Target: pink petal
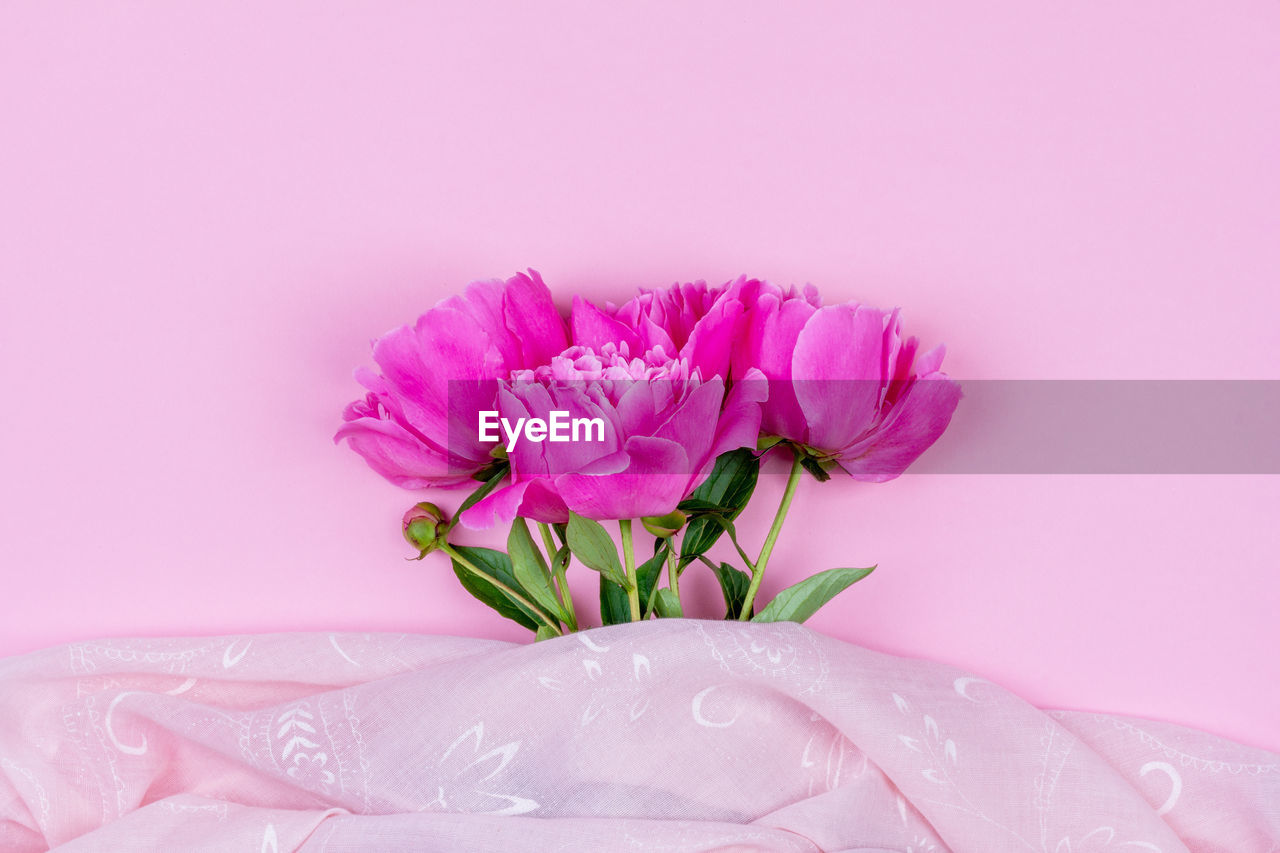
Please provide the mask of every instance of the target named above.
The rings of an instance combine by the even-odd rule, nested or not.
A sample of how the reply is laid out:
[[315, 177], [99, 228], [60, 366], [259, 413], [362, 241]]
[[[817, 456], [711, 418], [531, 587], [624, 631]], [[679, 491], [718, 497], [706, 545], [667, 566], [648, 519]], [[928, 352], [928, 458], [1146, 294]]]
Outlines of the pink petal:
[[348, 441], [350, 447], [364, 458], [370, 467], [389, 481], [404, 488], [417, 489], [467, 482], [473, 469], [460, 470], [457, 466], [451, 467], [448, 460], [442, 453], [424, 444], [394, 421], [369, 418], [361, 418], [344, 424], [335, 435], [334, 442]]
[[456, 334], [460, 324], [467, 329], [475, 329], [486, 338], [486, 345], [496, 348], [499, 365], [517, 364], [521, 356], [520, 347], [514, 335], [507, 329], [505, 306], [505, 282], [495, 279], [471, 282], [462, 294], [444, 300], [421, 317], [417, 326], [426, 331], [426, 338], [442, 331], [451, 334]]
[[[501, 355], [471, 316], [448, 307], [438, 307], [423, 315], [415, 328], [403, 327], [386, 334], [375, 344], [374, 356], [383, 374], [379, 380], [368, 371], [358, 372], [358, 379], [381, 396], [389, 408], [395, 409], [405, 422], [438, 446], [469, 454], [477, 452], [480, 447], [474, 436], [474, 413], [482, 409], [492, 409], [496, 385], [490, 380], [501, 373]], [[455, 428], [459, 419], [471, 422], [471, 437]]]
[[596, 404], [580, 387], [549, 387], [537, 382], [516, 382], [500, 391], [500, 415], [514, 423], [518, 417], [537, 417], [548, 420], [552, 411], [565, 411], [569, 419], [584, 418], [599, 418], [605, 422], [603, 441], [595, 441], [595, 431], [591, 431], [590, 440], [559, 442], [534, 442], [522, 437], [510, 453], [513, 469], [520, 478], [535, 476], [554, 476], [565, 472], [581, 471], [620, 450], [625, 432], [613, 410]]
[[815, 313], [813, 306], [802, 300], [783, 300], [780, 293], [769, 292], [759, 298], [748, 310], [743, 336], [734, 355], [732, 372], [735, 378], [743, 376], [752, 368], [758, 368], [769, 381], [768, 403], [763, 407], [761, 430], [769, 434], [778, 435], [800, 442], [806, 441], [808, 436], [807, 424], [791, 382], [793, 356], [798, 338], [806, 323]]
[[881, 393], [881, 364], [884, 330], [884, 313], [874, 308], [846, 304], [822, 308], [812, 316], [799, 334], [792, 363], [794, 390], [808, 426], [808, 444], [820, 449], [835, 450], [847, 445], [874, 422]]
[[698, 370], [702, 379], [706, 380], [718, 376], [728, 378], [733, 350], [740, 338], [743, 323], [744, 307], [739, 300], [717, 300], [704, 316], [697, 321], [681, 354], [688, 359], [692, 368]]
[[554, 304], [549, 290], [537, 272], [530, 269], [528, 275], [518, 274], [506, 282], [503, 314], [506, 327], [517, 340], [522, 356], [519, 364], [509, 367], [531, 367], [546, 363], [569, 346], [565, 325]]
[[[631, 350], [631, 356], [640, 356], [652, 349], [659, 347], [669, 356], [675, 356], [679, 349], [668, 329], [655, 320], [651, 315], [646, 313], [638, 318], [638, 329], [641, 342], [640, 350]], [[659, 306], [657, 313], [661, 314], [662, 310]]]
[[625, 387], [613, 408], [618, 416], [622, 435], [645, 434], [653, 434], [659, 426], [659, 414], [665, 407], [672, 393], [672, 382], [668, 380], [645, 381], [640, 380], [626, 382]]
[[945, 430], [961, 397], [960, 385], [941, 373], [933, 373], [913, 381], [903, 397], [893, 408], [887, 420], [871, 435], [840, 455], [838, 462], [854, 479], [873, 482], [883, 482], [901, 475]]
[[563, 502], [555, 492], [550, 482], [540, 477], [501, 487], [471, 507], [460, 516], [459, 521], [465, 527], [476, 530], [491, 528], [497, 524], [508, 525], [517, 515], [546, 523], [562, 523], [568, 521], [568, 512]]
[[[504, 385], [498, 392], [498, 412], [500, 418], [504, 418], [514, 424], [520, 419], [530, 417], [530, 408], [538, 408], [544, 411], [550, 408], [549, 394], [544, 385], [520, 383], [516, 389]], [[513, 449], [507, 451], [515, 477], [521, 481], [551, 474], [542, 450], [547, 444], [528, 441], [521, 437]], [[504, 429], [498, 424], [499, 446], [506, 447], [509, 439]], [[532, 402], [526, 404], [526, 397]]]
[[921, 376], [937, 372], [939, 371], [946, 352], [945, 345], [940, 344], [920, 357], [916, 365], [916, 373]]
[[674, 442], [652, 437], [632, 437], [627, 441], [625, 450], [630, 458], [630, 466], [622, 473], [599, 476], [580, 474], [566, 474], [556, 478], [555, 485], [568, 508], [581, 515], [598, 520], [630, 518], [665, 514], [675, 509], [690, 484], [689, 461], [682, 448]]
[[644, 354], [639, 336], [626, 325], [603, 312], [593, 304], [580, 296], [574, 296], [571, 318], [573, 343], [598, 350], [608, 343], [613, 343], [620, 346], [626, 344], [632, 356]]
[[760, 371], [752, 370], [742, 378], [734, 382], [728, 393], [718, 421], [715, 441], [707, 461], [713, 463], [716, 457], [726, 452], [745, 447], [755, 449], [760, 432], [762, 411], [760, 405], [768, 399], [771, 387]]
[[683, 448], [687, 458], [695, 464], [700, 464], [709, 454], [716, 436], [715, 429], [721, 419], [721, 405], [724, 399], [724, 380], [713, 379], [695, 387], [680, 404], [667, 421], [653, 433], [656, 437], [671, 440]]

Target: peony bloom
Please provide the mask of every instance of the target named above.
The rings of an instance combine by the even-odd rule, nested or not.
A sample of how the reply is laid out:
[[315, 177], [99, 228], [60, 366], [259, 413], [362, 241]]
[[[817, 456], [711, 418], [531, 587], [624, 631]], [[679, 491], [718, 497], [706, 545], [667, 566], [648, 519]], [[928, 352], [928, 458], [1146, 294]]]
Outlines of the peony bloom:
[[731, 377], [757, 369], [769, 379], [769, 399], [763, 408], [762, 433], [804, 445], [817, 457], [835, 462], [855, 479], [878, 482], [896, 478], [943, 433], [960, 399], [960, 386], [940, 370], [945, 350], [940, 346], [917, 358], [917, 338], [902, 339], [898, 309], [888, 312], [853, 302], [821, 308], [814, 291], [784, 290], [764, 282], [738, 281], [720, 298], [741, 303], [737, 348], [733, 350]]
[[571, 321], [574, 344], [600, 349], [607, 344], [626, 345], [630, 352], [647, 352], [656, 348], [685, 360], [704, 377], [728, 376], [735, 324], [742, 307], [740, 302], [720, 299], [731, 284], [710, 288], [703, 280], [655, 290], [641, 290], [640, 294], [618, 307], [607, 303], [603, 309], [580, 297], [574, 299]]
[[816, 457], [836, 463], [858, 480], [883, 481], [899, 476], [945, 429], [960, 397], [958, 385], [939, 370], [944, 350], [940, 347], [917, 358], [917, 339], [901, 337], [899, 314], [852, 303], [823, 307], [814, 287], [784, 289], [765, 281], [743, 278], [714, 289], [701, 282], [642, 293], [620, 307], [600, 309], [585, 300], [575, 299], [571, 324], [575, 343], [598, 347], [605, 343], [671, 347], [706, 376], [719, 375], [735, 380], [757, 370], [771, 381], [762, 417], [763, 435], [780, 437], [809, 448]]
[[553, 305], [549, 290], [534, 270], [503, 281], [494, 280], [471, 283], [463, 295], [446, 299], [420, 317], [415, 325], [395, 329], [374, 342], [373, 355], [381, 373], [361, 367], [355, 378], [369, 391], [364, 399], [351, 403], [344, 412], [345, 425], [336, 433], [335, 441], [346, 440], [380, 475], [405, 488], [458, 485], [493, 462], [493, 443], [480, 442], [475, 426], [478, 411], [495, 409], [498, 381], [507, 379], [513, 371], [543, 366], [568, 346], [565, 323]]
[[571, 419], [600, 420], [599, 440], [562, 442], [519, 440], [509, 450], [512, 480], [463, 514], [462, 523], [472, 527], [487, 527], [518, 515], [550, 523], [567, 521], [569, 511], [594, 519], [626, 519], [669, 514], [709, 474], [717, 455], [741, 447], [755, 447], [759, 429], [760, 403], [766, 389], [762, 381], [742, 381], [726, 393], [726, 381], [718, 376], [705, 380], [686, 360], [669, 358], [661, 346], [648, 351], [643, 357], [631, 358], [627, 344], [606, 343], [598, 349], [576, 345], [537, 369], [519, 371], [500, 390], [497, 410], [510, 423], [536, 418], [546, 421], [557, 410]]

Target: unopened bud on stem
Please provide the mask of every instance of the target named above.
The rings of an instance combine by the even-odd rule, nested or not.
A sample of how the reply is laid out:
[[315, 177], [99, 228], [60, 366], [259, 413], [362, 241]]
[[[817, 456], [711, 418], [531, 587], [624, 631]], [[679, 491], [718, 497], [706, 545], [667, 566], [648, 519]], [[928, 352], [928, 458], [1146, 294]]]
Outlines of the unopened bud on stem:
[[668, 538], [679, 532], [685, 524], [687, 519], [685, 513], [677, 509], [667, 514], [659, 516], [649, 516], [641, 519], [642, 524], [648, 532], [658, 538]]
[[429, 502], [420, 502], [406, 512], [402, 520], [402, 532], [407, 542], [419, 550], [419, 560], [438, 548], [443, 544], [448, 525], [448, 519], [440, 508]]

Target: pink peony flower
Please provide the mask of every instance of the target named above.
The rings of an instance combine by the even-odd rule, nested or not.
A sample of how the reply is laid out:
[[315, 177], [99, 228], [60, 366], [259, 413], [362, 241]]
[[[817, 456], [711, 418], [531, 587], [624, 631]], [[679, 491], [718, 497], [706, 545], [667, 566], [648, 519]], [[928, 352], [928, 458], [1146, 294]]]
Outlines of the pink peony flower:
[[509, 452], [512, 480], [462, 514], [464, 525], [483, 528], [519, 515], [550, 523], [567, 521], [569, 510], [592, 519], [625, 519], [669, 514], [709, 474], [717, 456], [732, 449], [755, 446], [760, 425], [760, 402], [766, 389], [756, 372], [726, 393], [726, 381], [718, 376], [705, 380], [685, 359], [672, 359], [658, 346], [637, 359], [629, 356], [629, 345], [607, 342], [598, 349], [575, 345], [543, 366], [518, 372], [499, 391], [498, 412], [510, 423], [532, 418], [549, 419], [553, 411], [565, 412], [570, 419], [600, 419], [600, 440], [562, 442], [518, 440]]
[[855, 479], [881, 482], [898, 476], [944, 432], [960, 398], [960, 386], [939, 369], [946, 349], [940, 346], [917, 358], [918, 341], [914, 337], [902, 339], [899, 309], [888, 312], [852, 302], [822, 308], [811, 287], [804, 294], [762, 282], [739, 280], [720, 298], [742, 304], [730, 373], [732, 377], [757, 369], [769, 379], [769, 398], [763, 408], [762, 434], [786, 439], [809, 448], [813, 454], [836, 463]]
[[598, 347], [604, 343], [672, 347], [706, 376], [719, 375], [735, 380], [756, 369], [771, 381], [762, 416], [762, 432], [808, 447], [816, 455], [839, 465], [858, 480], [881, 481], [899, 476], [944, 431], [959, 400], [959, 386], [940, 371], [944, 350], [940, 347], [916, 359], [917, 339], [902, 339], [898, 309], [888, 312], [855, 303], [823, 307], [814, 287], [784, 289], [764, 281], [743, 278], [714, 289], [702, 282], [643, 292], [620, 307], [600, 309], [583, 300], [575, 300], [572, 318], [574, 342]]
[[735, 322], [741, 311], [741, 302], [719, 299], [731, 284], [710, 288], [703, 280], [655, 290], [642, 289], [639, 295], [617, 307], [607, 303], [603, 309], [580, 297], [574, 299], [571, 322], [574, 343], [598, 349], [607, 344], [626, 345], [630, 352], [647, 352], [659, 347], [666, 353], [685, 360], [704, 377], [728, 376]]
[[357, 369], [356, 378], [369, 392], [364, 399], [351, 403], [344, 412], [345, 425], [335, 434], [335, 441], [346, 440], [380, 475], [405, 488], [458, 485], [494, 461], [490, 452], [495, 444], [480, 441], [475, 428], [478, 411], [495, 409], [498, 381], [507, 379], [513, 371], [544, 365], [568, 346], [566, 327], [538, 273], [532, 270], [509, 279], [474, 282], [463, 295], [446, 299], [420, 317], [415, 325], [395, 329], [374, 342], [373, 355], [381, 373], [365, 368]]

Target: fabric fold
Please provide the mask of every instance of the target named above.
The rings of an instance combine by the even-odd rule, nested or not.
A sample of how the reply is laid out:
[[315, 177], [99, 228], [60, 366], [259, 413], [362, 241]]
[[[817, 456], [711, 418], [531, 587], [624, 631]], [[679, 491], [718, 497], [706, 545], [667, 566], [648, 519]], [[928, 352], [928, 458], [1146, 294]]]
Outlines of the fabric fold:
[[79, 643], [0, 661], [0, 849], [19, 851], [225, 850], [324, 851], [538, 850], [1027, 851], [1046, 853], [1220, 851], [1269, 853], [1280, 845], [1280, 756], [1176, 726], [1105, 715], [1040, 711], [1002, 688], [944, 665], [871, 652], [795, 625], [665, 620], [599, 629], [530, 645], [418, 635], [298, 634]]

